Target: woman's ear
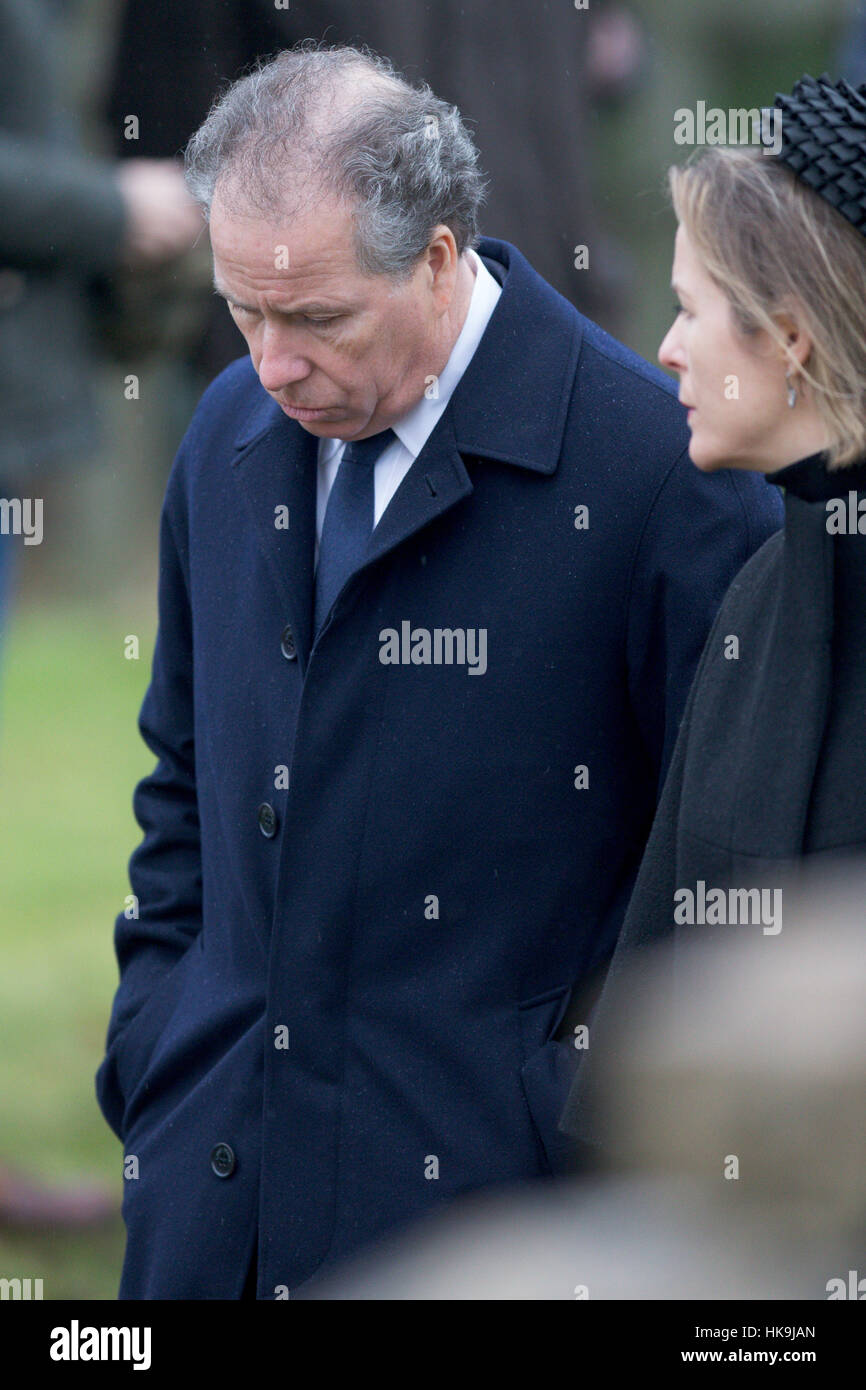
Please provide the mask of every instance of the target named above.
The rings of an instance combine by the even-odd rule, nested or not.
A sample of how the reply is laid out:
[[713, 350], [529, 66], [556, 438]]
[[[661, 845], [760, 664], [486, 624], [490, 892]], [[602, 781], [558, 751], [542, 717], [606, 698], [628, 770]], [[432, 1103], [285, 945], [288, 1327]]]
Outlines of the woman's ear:
[[795, 309], [775, 315], [776, 323], [785, 340], [787, 348], [787, 353], [782, 353], [783, 358], [788, 362], [791, 355], [795, 357], [800, 366], [804, 366], [807, 362], [812, 351], [813, 341], [803, 325], [802, 318]]

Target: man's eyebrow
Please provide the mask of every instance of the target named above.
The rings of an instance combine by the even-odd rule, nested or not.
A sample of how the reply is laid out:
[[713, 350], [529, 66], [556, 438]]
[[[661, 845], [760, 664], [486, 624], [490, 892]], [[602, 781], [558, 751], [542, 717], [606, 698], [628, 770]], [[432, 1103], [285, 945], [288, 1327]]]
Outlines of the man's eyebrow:
[[[316, 302], [308, 303], [302, 303], [291, 310], [282, 310], [277, 312], [296, 314], [331, 315], [344, 312], [338, 308]], [[236, 307], [254, 313], [259, 311], [255, 306], [250, 306], [239, 301], [229, 292], [220, 286], [214, 278], [213, 285], [214, 292]]]
[[254, 311], [253, 306], [249, 306], [241, 303], [229, 292], [219, 285], [214, 277], [213, 284], [214, 292], [236, 307], [246, 309], [252, 312]]

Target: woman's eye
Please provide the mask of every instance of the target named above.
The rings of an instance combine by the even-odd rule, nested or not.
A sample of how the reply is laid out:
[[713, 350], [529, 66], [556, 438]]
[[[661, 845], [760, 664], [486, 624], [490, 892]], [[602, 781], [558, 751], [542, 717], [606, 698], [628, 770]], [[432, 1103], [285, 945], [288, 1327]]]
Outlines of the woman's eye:
[[690, 317], [689, 313], [683, 307], [679, 302], [675, 301], [673, 305], [673, 310], [675, 318], [683, 315], [686, 317]]

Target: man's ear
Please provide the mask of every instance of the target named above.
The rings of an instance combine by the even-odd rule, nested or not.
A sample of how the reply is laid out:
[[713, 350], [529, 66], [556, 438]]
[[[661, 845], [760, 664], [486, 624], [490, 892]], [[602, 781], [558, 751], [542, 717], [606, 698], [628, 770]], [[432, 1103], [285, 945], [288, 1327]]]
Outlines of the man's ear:
[[459, 260], [455, 239], [451, 229], [441, 223], [435, 227], [426, 251], [426, 264], [430, 277], [431, 288], [437, 301], [441, 301], [441, 308], [446, 308], [452, 296], [458, 268]]

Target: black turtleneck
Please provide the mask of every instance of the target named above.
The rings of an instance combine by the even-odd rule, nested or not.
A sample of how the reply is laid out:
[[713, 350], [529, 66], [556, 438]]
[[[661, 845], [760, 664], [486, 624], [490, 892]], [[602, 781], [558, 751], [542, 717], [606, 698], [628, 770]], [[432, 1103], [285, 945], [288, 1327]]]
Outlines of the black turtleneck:
[[[828, 472], [825, 453], [818, 453], [767, 476], [767, 481], [785, 490], [785, 548], [796, 547], [804, 508], [828, 521], [837, 509], [827, 509], [827, 501], [838, 498], [844, 505], [845, 532], [834, 534], [828, 529], [833, 571], [832, 606], [831, 686], [825, 729], [815, 773], [802, 847], [805, 853], [829, 852], [866, 839], [866, 460]], [[797, 576], [797, 582], [808, 587], [811, 573], [805, 567]], [[850, 530], [850, 521], [859, 520], [863, 532]]]
[[[827, 469], [827, 452], [818, 452], [766, 476], [766, 481], [778, 486], [808, 502], [817, 502], [840, 496], [847, 498], [849, 491], [854, 490], [866, 495], [866, 458], [853, 464], [831, 471]], [[866, 534], [866, 519], [864, 519], [864, 534]]]

